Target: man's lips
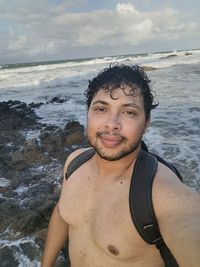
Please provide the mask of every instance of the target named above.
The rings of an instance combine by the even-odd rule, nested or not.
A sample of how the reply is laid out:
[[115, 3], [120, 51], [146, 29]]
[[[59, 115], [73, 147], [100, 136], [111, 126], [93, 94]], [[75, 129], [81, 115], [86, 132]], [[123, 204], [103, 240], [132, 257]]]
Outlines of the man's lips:
[[122, 142], [123, 138], [112, 136], [114, 137], [105, 135], [101, 135], [99, 136], [101, 140], [101, 141], [105, 146], [109, 147], [113, 147], [120, 144]]

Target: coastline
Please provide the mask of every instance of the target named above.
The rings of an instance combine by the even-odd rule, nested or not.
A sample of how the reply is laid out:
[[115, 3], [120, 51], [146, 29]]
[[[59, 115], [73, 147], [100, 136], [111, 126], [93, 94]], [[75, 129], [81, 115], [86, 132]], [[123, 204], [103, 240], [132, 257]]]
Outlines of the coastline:
[[[16, 266], [20, 263], [24, 266], [38, 267], [45, 238], [46, 229], [52, 209], [59, 196], [64, 162], [70, 152], [79, 147], [87, 146], [84, 136], [84, 107], [83, 90], [91, 76], [101, 67], [105, 65], [105, 62], [91, 65], [83, 61], [80, 66], [47, 66], [36, 66], [32, 68], [8, 69], [2, 70], [7, 80], [1, 83], [0, 89], [1, 97], [4, 101], [0, 102], [0, 219], [0, 228], [2, 233], [0, 237], [0, 255], [6, 266]], [[173, 162], [183, 175], [185, 183], [200, 190], [200, 160], [198, 150], [200, 143], [198, 136], [200, 131], [199, 63], [175, 64], [181, 60], [179, 56], [166, 57], [161, 60], [159, 55], [159, 60], [152, 63], [149, 59], [145, 62], [139, 62], [148, 68], [154, 66], [149, 71], [160, 105], [152, 114], [151, 125], [146, 135], [146, 141], [151, 150], [157, 153], [164, 158]], [[127, 57], [120, 62], [132, 63]], [[61, 256], [59, 266], [62, 266], [63, 259]], [[184, 60], [190, 60], [190, 54]], [[170, 63], [170, 67], [163, 67]]]
[[[51, 212], [60, 195], [60, 189], [63, 177], [62, 176], [64, 163], [68, 155], [76, 148], [86, 146], [84, 135], [84, 128], [79, 122], [71, 121], [62, 129], [57, 126], [51, 126], [41, 123], [34, 111], [33, 106], [19, 101], [0, 102], [1, 123], [0, 121], [0, 138], [1, 142], [0, 147], [0, 203], [0, 225], [1, 233], [0, 248], [1, 262], [2, 266], [18, 266], [21, 258], [26, 262], [27, 266], [39, 266], [39, 262], [43, 248], [48, 224]], [[27, 140], [25, 134], [30, 131], [35, 132], [37, 137]], [[61, 256], [60, 263], [66, 265], [66, 261]]]

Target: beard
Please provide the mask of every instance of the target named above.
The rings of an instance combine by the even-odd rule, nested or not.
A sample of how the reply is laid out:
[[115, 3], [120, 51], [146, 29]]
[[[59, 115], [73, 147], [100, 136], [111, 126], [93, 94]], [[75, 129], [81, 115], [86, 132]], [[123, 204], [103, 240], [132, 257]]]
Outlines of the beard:
[[[111, 135], [107, 132], [97, 132], [95, 138], [90, 137], [87, 133], [87, 136], [89, 144], [93, 147], [96, 152], [102, 159], [110, 161], [116, 161], [121, 159], [129, 155], [135, 151], [139, 146], [141, 142], [141, 138], [139, 138], [139, 140], [133, 144], [130, 144], [129, 146], [127, 138], [118, 134], [115, 134], [115, 133]], [[119, 151], [114, 152], [107, 148], [104, 148], [101, 144], [101, 142], [99, 145], [99, 141], [102, 135], [106, 135], [104, 134], [114, 137], [118, 137], [121, 141], [120, 140], [120, 145], [122, 145], [124, 144], [123, 148]]]

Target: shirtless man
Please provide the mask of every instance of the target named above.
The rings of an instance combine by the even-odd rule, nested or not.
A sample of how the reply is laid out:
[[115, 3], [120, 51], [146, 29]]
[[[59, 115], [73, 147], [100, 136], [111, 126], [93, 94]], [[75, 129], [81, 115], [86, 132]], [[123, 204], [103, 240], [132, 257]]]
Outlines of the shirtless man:
[[[68, 180], [64, 179], [61, 196], [53, 212], [50, 223], [42, 263], [42, 267], [54, 266], [56, 258], [65, 241], [69, 239], [69, 255], [72, 267], [163, 267], [164, 264], [156, 247], [145, 243], [138, 233], [132, 221], [129, 209], [129, 190], [131, 177], [134, 165], [141, 147], [141, 139], [149, 124], [151, 109], [155, 107], [152, 94], [149, 87], [149, 80], [143, 70], [137, 66], [130, 67], [117, 65], [106, 69], [90, 82], [86, 92], [88, 108], [87, 131], [88, 140], [97, 153], [74, 172]], [[165, 166], [159, 163], [153, 186], [153, 203], [161, 233], [165, 242], [181, 267], [200, 267], [200, 198], [199, 194], [184, 184]], [[81, 149], [72, 153], [66, 161], [64, 174], [71, 160], [86, 149]]]

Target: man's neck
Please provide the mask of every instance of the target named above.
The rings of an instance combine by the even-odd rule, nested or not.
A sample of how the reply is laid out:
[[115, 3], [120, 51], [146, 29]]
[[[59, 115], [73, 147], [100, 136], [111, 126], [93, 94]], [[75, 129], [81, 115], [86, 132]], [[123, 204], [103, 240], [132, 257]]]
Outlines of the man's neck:
[[119, 176], [123, 175], [135, 162], [137, 158], [141, 148], [140, 145], [135, 151], [128, 155], [118, 160], [113, 161], [107, 160], [104, 159], [97, 154], [96, 153], [95, 158], [98, 170], [99, 176], [103, 177], [116, 176], [116, 177]]

